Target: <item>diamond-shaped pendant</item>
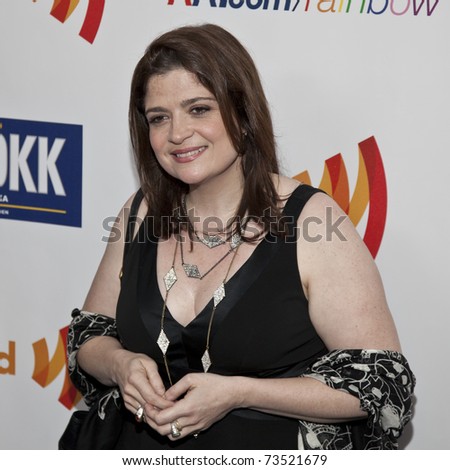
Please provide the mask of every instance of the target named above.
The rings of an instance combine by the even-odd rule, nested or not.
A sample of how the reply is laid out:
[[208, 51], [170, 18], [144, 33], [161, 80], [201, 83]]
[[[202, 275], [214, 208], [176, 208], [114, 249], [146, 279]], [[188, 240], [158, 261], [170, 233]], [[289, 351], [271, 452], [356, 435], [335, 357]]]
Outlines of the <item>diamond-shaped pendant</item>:
[[232, 250], [236, 248], [242, 243], [242, 239], [240, 234], [239, 233], [235, 233], [232, 237], [230, 243], [230, 247]]
[[203, 369], [205, 373], [208, 372], [209, 369], [212, 363], [211, 362], [210, 356], [208, 350], [206, 349], [201, 359], [202, 365], [203, 365]]
[[193, 264], [191, 264], [183, 263], [182, 265], [185, 272], [188, 277], [193, 278], [197, 278], [197, 279], [201, 278], [201, 275], [197, 265]]
[[166, 291], [169, 291], [173, 285], [174, 285], [177, 280], [175, 269], [172, 267], [167, 273], [164, 277], [165, 287], [166, 287]]
[[157, 343], [161, 350], [164, 355], [166, 355], [167, 350], [169, 346], [170, 342], [165, 333], [163, 329], [161, 329], [157, 342]]
[[203, 244], [204, 244], [210, 248], [214, 248], [221, 245], [225, 243], [225, 242], [220, 236], [216, 235], [209, 235], [205, 234], [201, 240]]
[[222, 301], [225, 296], [225, 287], [223, 282], [216, 290], [213, 295], [214, 301], [214, 307], [215, 307]]

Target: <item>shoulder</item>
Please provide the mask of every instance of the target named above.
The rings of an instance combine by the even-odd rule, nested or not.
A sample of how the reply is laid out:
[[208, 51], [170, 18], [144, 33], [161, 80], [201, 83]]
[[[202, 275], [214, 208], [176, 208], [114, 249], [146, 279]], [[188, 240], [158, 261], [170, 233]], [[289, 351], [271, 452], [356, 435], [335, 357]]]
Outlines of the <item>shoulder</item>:
[[[133, 193], [122, 206], [111, 228], [107, 245], [84, 304], [83, 309], [88, 311], [100, 313], [114, 318], [118, 298], [120, 290], [120, 275], [122, 268], [125, 245], [125, 241], [129, 220], [131, 208], [135, 199], [136, 193]], [[147, 212], [147, 205], [144, 198], [138, 205], [136, 217], [134, 222], [133, 233], [136, 234], [141, 222], [144, 220]]]
[[345, 216], [345, 214], [335, 201], [327, 194], [318, 188], [295, 179], [278, 175], [274, 175], [274, 183], [279, 197], [283, 204], [289, 200], [295, 192], [298, 199], [301, 200], [302, 211], [299, 217], [299, 222], [302, 222], [305, 218], [326, 216], [327, 212], [335, 214], [339, 216]]
[[277, 192], [280, 199], [283, 200], [287, 199], [294, 191], [294, 190], [303, 183], [295, 179], [284, 176], [277, 174], [272, 175], [275, 188]]
[[116, 221], [116, 226], [120, 231], [120, 232], [125, 238], [126, 228], [129, 222], [131, 222], [130, 215], [133, 219], [132, 222], [134, 226], [133, 236], [135, 236], [141, 224], [145, 218], [148, 212], [148, 205], [146, 199], [142, 193], [140, 189], [132, 194], [126, 201], [121, 208]]
[[144, 218], [148, 211], [148, 205], [145, 197], [141, 189], [140, 189], [135, 192], [131, 194], [131, 195], [124, 204], [121, 209], [122, 217], [128, 215], [133, 208], [136, 216]]
[[336, 285], [340, 284], [344, 277], [343, 273], [355, 279], [372, 279], [378, 276], [374, 261], [367, 247], [353, 223], [345, 212], [333, 198], [323, 192], [316, 192], [309, 198], [297, 220], [298, 233], [297, 244], [297, 253], [299, 265], [302, 269], [302, 279], [306, 286], [314, 280], [317, 285], [333, 279]]
[[297, 225], [299, 231], [298, 244], [303, 254], [313, 256], [315, 260], [314, 264], [318, 267], [322, 265], [328, 271], [330, 263], [342, 262], [345, 264], [351, 260], [366, 263], [372, 263], [373, 259], [355, 226], [346, 213], [333, 198], [323, 192], [316, 192], [311, 195], [298, 218]]

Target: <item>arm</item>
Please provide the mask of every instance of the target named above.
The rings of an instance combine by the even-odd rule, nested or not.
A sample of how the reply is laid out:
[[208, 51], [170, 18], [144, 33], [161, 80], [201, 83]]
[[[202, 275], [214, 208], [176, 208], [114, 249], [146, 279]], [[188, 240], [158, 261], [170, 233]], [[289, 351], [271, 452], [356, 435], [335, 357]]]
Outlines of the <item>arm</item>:
[[[79, 365], [84, 371], [102, 384], [108, 386], [119, 386], [126, 406], [133, 412], [144, 402], [150, 402], [162, 408], [169, 406], [169, 402], [161, 398], [165, 391], [162, 381], [158, 373], [157, 366], [153, 360], [142, 354], [136, 354], [124, 349], [118, 339], [108, 336], [96, 336], [83, 343], [76, 353], [76, 359]], [[131, 197], [121, 210], [112, 229], [109, 241], [83, 307], [83, 311], [92, 312], [114, 319], [118, 297], [120, 292], [120, 274], [122, 267], [127, 218], [133, 197]], [[147, 208], [144, 202], [139, 209], [138, 220], [144, 220]]]
[[[314, 214], [326, 223], [318, 226], [318, 234], [322, 239], [318, 242], [309, 242], [301, 238], [298, 247], [298, 259], [303, 281], [304, 288], [308, 298], [311, 318], [316, 329], [330, 350], [339, 348], [356, 349], [360, 348], [381, 349], [400, 351], [400, 345], [395, 326], [387, 304], [379, 273], [370, 253], [351, 222], [334, 200], [323, 194], [316, 194], [308, 203], [299, 221], [300, 226], [304, 226], [306, 220]], [[327, 211], [332, 214], [333, 223], [341, 216], [343, 221], [338, 227], [342, 240], [335, 234], [327, 234]]]

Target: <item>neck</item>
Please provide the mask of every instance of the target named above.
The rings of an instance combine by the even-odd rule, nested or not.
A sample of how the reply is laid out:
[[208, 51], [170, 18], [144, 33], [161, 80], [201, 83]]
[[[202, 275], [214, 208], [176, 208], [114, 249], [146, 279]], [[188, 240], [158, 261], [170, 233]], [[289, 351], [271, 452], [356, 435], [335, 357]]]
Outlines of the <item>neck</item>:
[[186, 198], [185, 204], [187, 213], [192, 224], [195, 230], [206, 233], [222, 232], [226, 230], [229, 224], [236, 214], [241, 199], [242, 191], [237, 191], [232, 194], [229, 192], [225, 195], [219, 192], [208, 198], [198, 197], [198, 195], [189, 193]]
[[[235, 216], [241, 201], [243, 190], [243, 179], [241, 175], [226, 185], [204, 185], [195, 187], [191, 186], [185, 200], [187, 213], [191, 216], [191, 220], [197, 228], [198, 221], [203, 226], [206, 219], [209, 219], [212, 230], [221, 223], [224, 228], [230, 220]], [[214, 221], [218, 222], [215, 225]]]

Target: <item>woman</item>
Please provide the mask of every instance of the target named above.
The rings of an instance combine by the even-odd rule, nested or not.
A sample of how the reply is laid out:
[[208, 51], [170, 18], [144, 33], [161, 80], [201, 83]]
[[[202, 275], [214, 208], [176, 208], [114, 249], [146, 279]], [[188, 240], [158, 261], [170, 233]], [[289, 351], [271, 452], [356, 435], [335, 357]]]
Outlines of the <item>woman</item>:
[[[132, 138], [142, 189], [125, 204], [81, 312], [76, 311], [69, 338], [69, 366], [72, 377], [90, 404], [95, 403], [101, 419], [115, 414], [112, 436], [103, 445], [110, 448], [193, 449], [396, 448], [396, 439], [410, 418], [410, 399], [415, 381], [401, 353], [396, 330], [385, 299], [379, 275], [368, 251], [347, 217], [339, 224], [340, 236], [328, 237], [326, 220], [336, 221], [344, 215], [334, 201], [322, 192], [279, 174], [270, 114], [254, 63], [238, 40], [217, 25], [187, 26], [167, 33], [152, 42], [137, 66], [132, 81], [129, 118]], [[80, 447], [93, 445], [85, 440]]]

